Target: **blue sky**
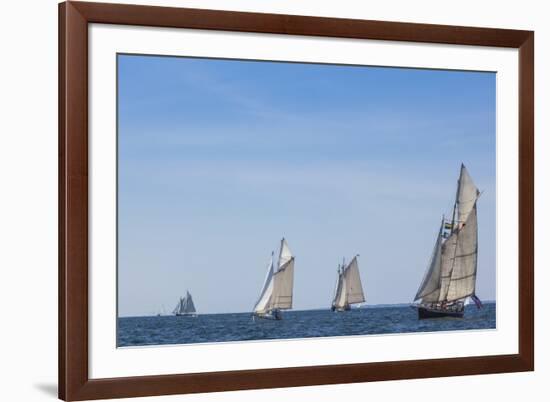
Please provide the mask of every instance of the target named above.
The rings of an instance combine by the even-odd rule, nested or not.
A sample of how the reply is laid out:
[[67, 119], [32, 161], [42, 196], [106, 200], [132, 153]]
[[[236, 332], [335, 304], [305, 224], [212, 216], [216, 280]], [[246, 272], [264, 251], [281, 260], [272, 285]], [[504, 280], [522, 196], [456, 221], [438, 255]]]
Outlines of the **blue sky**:
[[464, 162], [483, 194], [479, 202], [479, 253], [477, 294], [484, 299], [495, 299], [495, 145], [495, 73], [491, 73], [163, 57], [120, 55], [118, 60], [119, 244], [119, 314], [124, 315], [152, 314], [163, 306], [170, 311], [187, 288], [193, 294], [198, 310], [204, 313], [250, 311], [261, 289], [267, 259], [281, 237], [286, 237], [296, 257], [294, 308], [298, 309], [330, 307], [338, 262], [359, 253], [359, 264], [368, 304], [411, 302], [422, 278], [443, 213], [450, 215], [460, 163]]

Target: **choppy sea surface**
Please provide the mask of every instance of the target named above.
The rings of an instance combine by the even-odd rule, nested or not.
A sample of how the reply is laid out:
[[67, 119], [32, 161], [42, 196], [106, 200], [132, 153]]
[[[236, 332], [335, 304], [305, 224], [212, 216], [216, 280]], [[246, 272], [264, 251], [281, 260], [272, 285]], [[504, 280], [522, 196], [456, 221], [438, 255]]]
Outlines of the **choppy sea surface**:
[[250, 313], [218, 314], [197, 315], [197, 317], [169, 316], [137, 317], [118, 317], [117, 341], [118, 347], [133, 346], [179, 344], [298, 338], [400, 333], [492, 329], [496, 328], [496, 303], [485, 303], [482, 309], [478, 309], [473, 305], [467, 305], [463, 319], [443, 318], [419, 320], [415, 309], [408, 306], [365, 307], [341, 313], [325, 310], [283, 311], [283, 319], [279, 321], [260, 319], [253, 320]]

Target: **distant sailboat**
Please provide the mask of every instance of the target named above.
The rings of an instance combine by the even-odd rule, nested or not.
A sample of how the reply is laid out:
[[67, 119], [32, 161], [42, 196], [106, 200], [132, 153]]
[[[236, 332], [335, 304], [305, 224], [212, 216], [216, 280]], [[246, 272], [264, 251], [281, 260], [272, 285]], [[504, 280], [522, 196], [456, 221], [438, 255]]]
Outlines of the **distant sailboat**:
[[281, 310], [293, 308], [292, 307], [294, 268], [294, 263], [295, 259], [290, 250], [288, 244], [284, 238], [281, 241], [278, 259], [276, 265], [274, 265], [273, 256], [273, 252], [268, 265], [266, 275], [260, 296], [254, 307], [253, 312], [255, 317], [280, 320], [282, 317]]
[[185, 297], [181, 297], [173, 312], [177, 316], [197, 316], [196, 309], [191, 295], [188, 290]]
[[156, 315], [160, 317], [161, 316], [165, 315], [165, 309], [163, 304], [159, 310]]
[[414, 305], [418, 310], [419, 319], [445, 317], [453, 317], [462, 318], [464, 313], [464, 305], [466, 300], [471, 297], [479, 308], [481, 303], [475, 294], [478, 246], [477, 202], [480, 194], [464, 165], [462, 163], [458, 182], [456, 196], [452, 219], [446, 222], [443, 216], [428, 268], [415, 297], [415, 301], [420, 300], [420, 304]]
[[364, 302], [365, 298], [361, 282], [358, 265], [357, 257], [356, 255], [346, 267], [344, 260], [343, 264], [338, 266], [338, 276], [331, 308], [332, 311], [347, 311], [351, 309], [351, 304]]

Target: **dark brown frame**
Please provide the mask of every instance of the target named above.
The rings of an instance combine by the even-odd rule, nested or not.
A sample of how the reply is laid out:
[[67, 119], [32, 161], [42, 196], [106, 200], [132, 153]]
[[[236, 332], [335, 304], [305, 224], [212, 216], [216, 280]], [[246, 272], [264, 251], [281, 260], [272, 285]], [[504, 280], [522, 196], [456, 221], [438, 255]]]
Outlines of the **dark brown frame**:
[[[66, 400], [76, 400], [283, 387], [510, 372], [534, 371], [534, 77], [534, 32], [527, 31], [373, 21], [205, 10], [97, 3], [67, 2], [59, 5], [59, 398]], [[99, 23], [316, 36], [506, 47], [519, 49], [519, 271], [519, 354], [509, 355], [286, 368], [101, 379], [88, 379], [88, 368], [88, 23]]]

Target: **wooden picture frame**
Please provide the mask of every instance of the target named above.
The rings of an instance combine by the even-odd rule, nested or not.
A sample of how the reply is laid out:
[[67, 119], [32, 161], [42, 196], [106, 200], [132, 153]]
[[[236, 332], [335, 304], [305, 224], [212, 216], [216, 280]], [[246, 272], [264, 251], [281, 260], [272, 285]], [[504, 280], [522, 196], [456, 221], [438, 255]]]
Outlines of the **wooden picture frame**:
[[[329, 384], [526, 371], [534, 370], [534, 64], [534, 32], [526, 31], [328, 18], [98, 3], [66, 2], [59, 5], [59, 398], [69, 400], [129, 397]], [[519, 259], [519, 354], [507, 355], [302, 367], [101, 379], [90, 379], [88, 373], [88, 212], [88, 27], [90, 23], [112, 24], [332, 37], [502, 47], [519, 49]]]

